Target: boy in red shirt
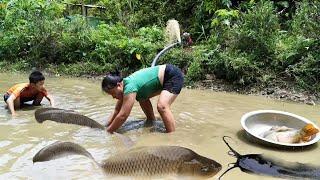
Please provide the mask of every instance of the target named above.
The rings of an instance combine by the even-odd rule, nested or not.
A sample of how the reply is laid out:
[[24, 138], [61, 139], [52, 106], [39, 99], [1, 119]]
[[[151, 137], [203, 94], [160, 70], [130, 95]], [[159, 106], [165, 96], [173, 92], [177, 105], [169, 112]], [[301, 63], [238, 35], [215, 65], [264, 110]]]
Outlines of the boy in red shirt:
[[49, 95], [48, 95], [47, 91], [44, 87], [44, 82], [45, 78], [41, 72], [37, 71], [34, 71], [30, 74], [29, 79], [29, 83], [23, 83], [17, 84], [10, 88], [4, 95], [4, 100], [6, 103], [11, 112], [12, 116], [16, 115], [15, 111], [15, 107], [17, 109], [26, 102], [31, 101], [33, 101], [33, 105], [40, 105], [41, 102], [44, 96], [49, 101], [51, 106], [53, 106], [53, 98]]

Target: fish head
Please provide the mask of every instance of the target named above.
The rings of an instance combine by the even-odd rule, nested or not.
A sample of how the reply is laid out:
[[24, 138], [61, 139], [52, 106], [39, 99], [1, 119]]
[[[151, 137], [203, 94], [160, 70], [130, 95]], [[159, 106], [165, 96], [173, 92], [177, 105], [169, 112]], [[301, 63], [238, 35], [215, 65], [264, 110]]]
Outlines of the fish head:
[[195, 176], [200, 176], [209, 177], [213, 176], [219, 172], [222, 168], [221, 164], [213, 160], [196, 154], [193, 158], [186, 160], [181, 164], [181, 166], [179, 170], [181, 174], [185, 174]]
[[311, 136], [319, 132], [319, 131], [315, 126], [311, 124], [307, 124], [307, 125], [303, 127], [303, 131], [307, 134], [305, 135]]
[[302, 129], [302, 140], [305, 141], [309, 141], [311, 137], [312, 136], [318, 133], [320, 131], [312, 124], [309, 124], [305, 125]]

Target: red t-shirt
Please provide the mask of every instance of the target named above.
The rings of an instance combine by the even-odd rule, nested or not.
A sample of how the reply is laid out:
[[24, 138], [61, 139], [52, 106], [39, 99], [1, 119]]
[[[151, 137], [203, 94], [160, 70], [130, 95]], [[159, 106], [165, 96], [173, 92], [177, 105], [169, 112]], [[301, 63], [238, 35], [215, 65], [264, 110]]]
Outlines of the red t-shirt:
[[21, 84], [17, 84], [10, 88], [7, 92], [9, 94], [13, 94], [17, 97], [24, 98], [28, 98], [33, 97], [39, 94], [40, 93], [42, 93], [43, 96], [47, 96], [48, 94], [45, 88], [41, 89], [40, 91], [35, 88], [28, 83], [19, 83]]

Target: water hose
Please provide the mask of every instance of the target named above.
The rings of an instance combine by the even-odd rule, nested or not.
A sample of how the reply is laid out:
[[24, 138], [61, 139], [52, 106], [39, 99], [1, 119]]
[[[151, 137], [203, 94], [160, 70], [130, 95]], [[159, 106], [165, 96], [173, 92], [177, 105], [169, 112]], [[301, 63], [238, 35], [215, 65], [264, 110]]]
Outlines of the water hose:
[[182, 36], [182, 40], [179, 42], [180, 41], [171, 44], [163, 49], [163, 50], [160, 51], [153, 60], [151, 66], [151, 67], [155, 66], [160, 57], [165, 54], [168, 50], [176, 46], [177, 45], [182, 45], [184, 47], [186, 46], [190, 46], [192, 43], [192, 41], [190, 37], [190, 34], [185, 32]]

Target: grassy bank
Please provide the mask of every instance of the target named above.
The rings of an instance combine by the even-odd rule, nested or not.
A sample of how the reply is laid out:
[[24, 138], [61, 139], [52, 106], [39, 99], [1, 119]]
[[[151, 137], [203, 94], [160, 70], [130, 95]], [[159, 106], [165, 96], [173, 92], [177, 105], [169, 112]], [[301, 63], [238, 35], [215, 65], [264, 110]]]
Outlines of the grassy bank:
[[[265, 0], [253, 1], [214, 1], [197, 1], [179, 0], [175, 3], [152, 0], [143, 2], [136, 0], [123, 2], [113, 1], [89, 1], [94, 4], [108, 7], [109, 11], [100, 12], [96, 8], [89, 12], [90, 18], [78, 15], [77, 10], [69, 7], [64, 3], [76, 3], [76, 1], [51, 1], [41, 0], [9, 1], [3, 0], [0, 4], [0, 67], [2, 71], [9, 69], [13, 71], [30, 71], [33, 67], [45, 70], [49, 73], [76, 76], [97, 76], [116, 69], [127, 75], [139, 69], [150, 66], [152, 60], [159, 51], [165, 46], [164, 27], [167, 20], [173, 17], [180, 22], [182, 31], [187, 31], [191, 33], [194, 43], [191, 48], [177, 48], [173, 49], [160, 59], [159, 64], [169, 63], [179, 66], [186, 75], [186, 84], [192, 86], [199, 82], [212, 81], [225, 82], [237, 89], [243, 89], [248, 92], [253, 87], [260, 87], [264, 89], [277, 86], [291, 88], [311, 94], [317, 94], [320, 90], [320, 26], [319, 22], [320, 12], [320, 1], [269, 1]], [[92, 17], [96, 18], [93, 24]]]

